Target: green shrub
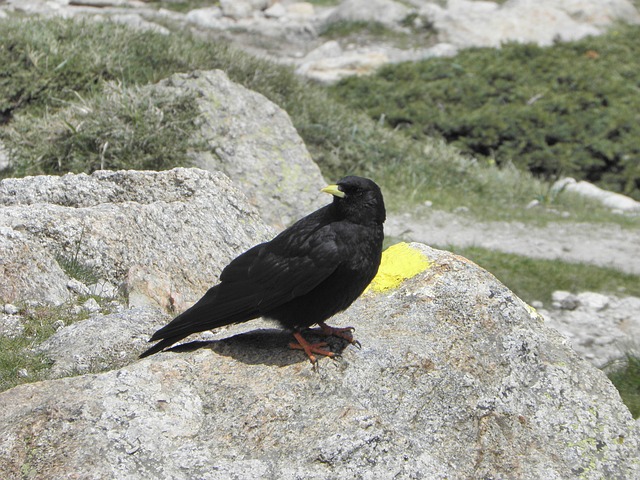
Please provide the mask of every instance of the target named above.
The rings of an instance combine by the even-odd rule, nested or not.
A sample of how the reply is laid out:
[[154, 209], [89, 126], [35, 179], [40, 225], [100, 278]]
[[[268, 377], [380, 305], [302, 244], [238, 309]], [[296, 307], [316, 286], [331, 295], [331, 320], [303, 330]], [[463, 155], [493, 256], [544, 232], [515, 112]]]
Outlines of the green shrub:
[[496, 161], [500, 166], [510, 163], [546, 178], [568, 175], [598, 183], [603, 187], [640, 198], [640, 78], [637, 74], [640, 69], [640, 26], [623, 26], [607, 35], [542, 48], [534, 45], [509, 44], [500, 49], [467, 49], [454, 58], [441, 58], [384, 67], [374, 76], [345, 79], [330, 90], [335, 98], [367, 113], [370, 117], [417, 139], [438, 135], [470, 155]]

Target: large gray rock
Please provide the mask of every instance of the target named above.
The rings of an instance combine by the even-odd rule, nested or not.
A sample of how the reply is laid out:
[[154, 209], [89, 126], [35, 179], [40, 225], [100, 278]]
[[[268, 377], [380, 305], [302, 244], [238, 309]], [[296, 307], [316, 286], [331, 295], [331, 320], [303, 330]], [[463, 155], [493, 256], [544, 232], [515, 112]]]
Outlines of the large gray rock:
[[[196, 300], [216, 281], [221, 270], [232, 258], [255, 244], [270, 238], [272, 234], [243, 196], [223, 174], [180, 168], [165, 172], [101, 171], [88, 175], [43, 176], [3, 180], [0, 185], [0, 227], [11, 233], [7, 241], [24, 237], [24, 246], [17, 250], [12, 265], [19, 261], [29, 267], [23, 271], [16, 267], [13, 277], [0, 278], [1, 300], [9, 302], [30, 300], [44, 282], [53, 303], [58, 303], [56, 295], [62, 296], [69, 280], [53, 259], [64, 257], [92, 270], [100, 278], [123, 287], [131, 305], [153, 305], [180, 311]], [[54, 277], [33, 274], [34, 267]], [[34, 255], [42, 255], [43, 260], [32, 266], [39, 257]]]
[[577, 181], [570, 177], [566, 177], [555, 182], [552, 188], [556, 191], [560, 191], [565, 190], [576, 194], [599, 202], [604, 206], [618, 212], [640, 212], [640, 202], [621, 194], [602, 189], [591, 183], [586, 181]]
[[[245, 324], [226, 331], [227, 338], [191, 353], [163, 353], [107, 373], [54, 380], [16, 387], [0, 395], [0, 478], [152, 478], [253, 479], [405, 478], [634, 479], [640, 476], [638, 427], [605, 374], [579, 358], [556, 332], [546, 327], [539, 316], [488, 273], [463, 258], [415, 244], [413, 253], [430, 262], [421, 273], [387, 293], [368, 293], [331, 323], [355, 326], [363, 349], [347, 346], [338, 362], [323, 358], [318, 374], [300, 352], [287, 350], [288, 334], [266, 329], [245, 332], [262, 324]], [[416, 262], [399, 256], [397, 272], [384, 270], [382, 285], [388, 285]]]
[[479, 2], [467, 0], [450, 0], [444, 8], [431, 3], [424, 6], [420, 11], [421, 16], [426, 17], [438, 32], [440, 40], [461, 47], [483, 46], [496, 47], [511, 41], [536, 43], [542, 45], [551, 45], [556, 40], [569, 41], [603, 33], [604, 29], [616, 21], [640, 22], [640, 15], [628, 0], [611, 0], [606, 2], [583, 0], [510, 0], [501, 5], [491, 2]]
[[391, 0], [343, 0], [327, 17], [326, 22], [330, 24], [343, 21], [354, 22], [362, 21], [367, 22], [378, 22], [393, 27], [399, 26], [400, 22], [405, 19], [411, 10], [401, 3]]
[[230, 81], [224, 72], [217, 70], [174, 75], [155, 86], [148, 87], [174, 91], [178, 94], [191, 93], [196, 96], [200, 112], [200, 129], [199, 138], [208, 146], [207, 150], [194, 152], [197, 166], [212, 171], [222, 171], [228, 175], [258, 209], [266, 222], [277, 228], [281, 228], [327, 203], [326, 198], [318, 192], [325, 184], [318, 166], [312, 160], [302, 140], [297, 133], [286, 112], [263, 96]]
[[38, 347], [38, 351], [46, 356], [52, 363], [48, 378], [54, 378], [117, 368], [128, 364], [138, 357], [136, 353], [148, 346], [147, 341], [158, 326], [168, 323], [171, 319], [165, 312], [149, 307], [140, 307], [106, 315], [97, 314], [87, 319], [61, 328]]
[[23, 231], [23, 225], [17, 222], [10, 226], [3, 221], [5, 209], [0, 206], [0, 303], [29, 301], [59, 305], [70, 299], [71, 296], [66, 286], [70, 279], [61, 268], [57, 262], [54, 253], [48, 251], [38, 243], [29, 238], [28, 232]]
[[565, 336], [578, 354], [600, 368], [628, 353], [634, 353], [640, 356], [640, 346], [637, 341], [640, 337], [640, 298], [608, 296], [593, 292], [583, 292], [576, 295], [559, 291], [554, 293], [554, 300], [558, 299], [551, 307], [538, 310], [549, 326], [556, 329]]
[[451, 45], [441, 43], [432, 47], [406, 50], [384, 45], [367, 46], [356, 48], [352, 46], [344, 50], [336, 40], [330, 40], [308, 53], [299, 63], [296, 73], [322, 83], [329, 84], [334, 83], [343, 78], [354, 75], [365, 75], [370, 74], [385, 64], [392, 62], [398, 62], [417, 61], [432, 57], [452, 56], [457, 53], [456, 48]]

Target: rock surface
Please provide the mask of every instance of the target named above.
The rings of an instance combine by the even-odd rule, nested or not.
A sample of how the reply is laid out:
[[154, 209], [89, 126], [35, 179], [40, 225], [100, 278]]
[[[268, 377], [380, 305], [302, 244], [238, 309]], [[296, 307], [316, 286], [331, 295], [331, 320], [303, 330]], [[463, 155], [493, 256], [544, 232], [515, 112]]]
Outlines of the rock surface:
[[4, 218], [5, 209], [0, 206], [0, 302], [18, 302], [28, 300], [56, 305], [61, 304], [68, 300], [71, 296], [66, 286], [70, 279], [58, 264], [54, 252], [47, 252], [24, 231], [24, 227], [19, 218], [11, 226]]
[[24, 329], [23, 320], [21, 316], [12, 314], [8, 314], [0, 312], [0, 337], [13, 338], [18, 337], [23, 335]]
[[150, 88], [173, 91], [177, 95], [194, 94], [200, 111], [198, 140], [205, 143], [208, 149], [194, 152], [196, 165], [210, 171], [222, 171], [232, 179], [253, 205], [257, 207], [265, 221], [276, 228], [281, 229], [329, 202], [319, 192], [326, 184], [286, 112], [260, 94], [247, 89], [231, 81], [223, 71], [198, 71], [187, 74], [176, 74]]
[[179, 168], [164, 172], [99, 171], [89, 175], [42, 176], [3, 180], [0, 184], [0, 232], [9, 232], [0, 236], [0, 248], [6, 248], [4, 275], [0, 280], [1, 299], [6, 302], [41, 300], [50, 303], [60, 303], [68, 298], [68, 279], [55, 259], [66, 258], [92, 271], [101, 279], [122, 287], [128, 296], [130, 306], [150, 305], [180, 311], [196, 300], [215, 282], [222, 268], [239, 253], [272, 236], [272, 231], [262, 224], [256, 212], [225, 175], [194, 169]]
[[584, 292], [577, 294], [566, 292], [554, 292], [554, 303], [552, 307], [539, 309], [539, 313], [544, 317], [547, 324], [564, 335], [578, 354], [600, 368], [628, 353], [640, 356], [640, 345], [636, 342], [640, 337], [640, 298], [607, 296], [593, 292]]
[[558, 191], [565, 190], [572, 192], [584, 197], [598, 201], [604, 206], [615, 211], [624, 212], [640, 212], [640, 202], [621, 194], [604, 190], [589, 182], [585, 181], [577, 181], [571, 177], [567, 177], [557, 181], [553, 186], [554, 190]]
[[395, 27], [400, 26], [401, 22], [408, 16], [411, 10], [401, 3], [391, 0], [342, 0], [331, 12], [325, 21], [329, 23], [346, 22], [378, 22], [388, 26]]
[[431, 3], [420, 12], [428, 18], [438, 32], [440, 40], [461, 47], [483, 46], [488, 47], [498, 47], [502, 44], [511, 41], [525, 43], [530, 42], [542, 45], [551, 45], [557, 39], [564, 41], [577, 40], [586, 36], [600, 34], [601, 30], [593, 25], [576, 21], [556, 2], [543, 5], [539, 2], [511, 0], [500, 6], [492, 2], [479, 2], [464, 0], [451, 0], [445, 9]]
[[148, 347], [147, 342], [153, 332], [160, 326], [169, 322], [172, 318], [160, 310], [148, 307], [140, 307], [106, 315], [96, 314], [88, 319], [63, 327], [39, 346], [37, 350], [53, 362], [49, 377], [54, 378], [113, 369], [130, 363], [138, 357], [136, 352]]
[[226, 338], [189, 353], [163, 353], [106, 373], [65, 378], [20, 386], [0, 394], [0, 477], [97, 478], [197, 478], [209, 479], [250, 478], [518, 478], [523, 479], [610, 478], [631, 479], [640, 476], [639, 428], [604, 374], [579, 358], [556, 332], [547, 328], [537, 315], [488, 273], [465, 259], [420, 245], [412, 245], [428, 258], [430, 266], [395, 290], [381, 294], [367, 294], [331, 323], [356, 326], [362, 349], [347, 346], [338, 362], [323, 358], [319, 372], [314, 372], [302, 353], [287, 350], [288, 335], [271, 329], [252, 330], [262, 324], [236, 326], [225, 333]]

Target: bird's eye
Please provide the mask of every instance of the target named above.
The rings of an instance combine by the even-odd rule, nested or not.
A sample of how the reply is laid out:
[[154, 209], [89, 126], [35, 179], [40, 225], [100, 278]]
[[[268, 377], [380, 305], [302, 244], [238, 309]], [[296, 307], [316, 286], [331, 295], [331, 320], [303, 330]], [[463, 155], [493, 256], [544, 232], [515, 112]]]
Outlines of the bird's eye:
[[359, 196], [364, 192], [361, 188], [357, 186], [353, 186], [349, 185], [350, 186], [341, 185], [341, 189], [346, 195], [351, 196]]

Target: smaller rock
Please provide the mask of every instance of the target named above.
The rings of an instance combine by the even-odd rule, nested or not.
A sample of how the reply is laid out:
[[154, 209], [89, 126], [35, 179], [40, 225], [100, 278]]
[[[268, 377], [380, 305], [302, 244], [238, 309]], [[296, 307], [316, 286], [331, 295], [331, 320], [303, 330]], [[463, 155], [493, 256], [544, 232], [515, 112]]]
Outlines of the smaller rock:
[[339, 43], [335, 40], [331, 40], [324, 43], [318, 47], [308, 53], [304, 58], [304, 62], [311, 62], [320, 60], [332, 57], [336, 57], [342, 55], [343, 51]]
[[23, 368], [19, 369], [18, 368], [17, 375], [20, 378], [25, 378], [29, 377], [29, 374], [27, 369]]
[[543, 302], [536, 300], [531, 302], [531, 306], [536, 309], [540, 309], [544, 307], [544, 306]]
[[220, 5], [223, 15], [236, 20], [252, 17], [254, 12], [257, 11], [263, 10], [268, 7], [268, 0], [220, 0]]
[[308, 2], [298, 2], [290, 4], [286, 7], [287, 12], [290, 16], [299, 17], [310, 17], [315, 14], [315, 10], [314, 5]]
[[99, 297], [107, 299], [112, 299], [118, 296], [119, 291], [118, 287], [111, 283], [106, 280], [99, 280], [98, 282], [89, 286], [88, 289], [91, 295], [99, 296]]
[[117, 14], [108, 16], [99, 16], [95, 18], [99, 20], [107, 19], [112, 22], [124, 24], [141, 31], [150, 31], [164, 35], [168, 35], [172, 32], [165, 27], [156, 23], [146, 20], [142, 15], [133, 13]]
[[555, 291], [552, 295], [552, 304], [554, 308], [565, 310], [575, 310], [580, 304], [578, 297], [570, 292], [564, 291]]
[[265, 10], [264, 13], [267, 18], [276, 18], [276, 19], [284, 17], [287, 13], [287, 9], [280, 3], [276, 3]]
[[71, 279], [67, 284], [67, 288], [73, 292], [79, 295], [90, 295], [91, 293], [89, 288], [83, 283], [76, 279]]
[[55, 321], [52, 326], [57, 331], [65, 327], [65, 323], [63, 320], [59, 319], [60, 320]]
[[527, 204], [526, 209], [531, 209], [540, 206], [541, 202], [538, 200], [536, 199], [531, 201]]
[[577, 181], [570, 177], [566, 177], [557, 181], [553, 186], [554, 191], [560, 191], [564, 190], [575, 193], [575, 194], [598, 201], [605, 207], [609, 208], [616, 211], [629, 212], [640, 211], [640, 202], [621, 194], [605, 190], [600, 188], [595, 185], [585, 181]]
[[584, 292], [579, 294], [578, 294], [577, 298], [580, 305], [584, 307], [598, 311], [605, 309], [609, 305], [610, 301], [608, 296], [593, 292]]
[[24, 332], [24, 328], [23, 321], [22, 317], [15, 315], [10, 315], [0, 314], [0, 337], [15, 338], [21, 336]]
[[[72, 5], [76, 5], [89, 6], [99, 8], [113, 7], [132, 6], [141, 6], [141, 3], [130, 0], [71, 0], [73, 1], [63, 3], [69, 3]], [[52, 3], [51, 1], [46, 3]]]
[[451, 43], [441, 42], [426, 50], [424, 58], [437, 57], [452, 57], [458, 54], [459, 48]]
[[353, 75], [364, 75], [372, 73], [377, 69], [389, 62], [389, 57], [384, 51], [363, 49], [362, 51], [351, 50], [338, 54], [337, 50], [329, 52], [328, 50], [338, 43], [336, 42], [326, 42], [330, 45], [325, 44], [321, 48], [327, 55], [323, 55], [316, 50], [310, 53], [311, 58], [320, 56], [320, 59], [310, 60], [304, 59], [296, 70], [297, 74], [307, 77], [319, 82], [326, 84], [334, 83], [342, 78]]
[[223, 15], [222, 10], [218, 7], [208, 7], [206, 8], [201, 8], [192, 10], [187, 13], [185, 17], [187, 21], [206, 28], [219, 27], [221, 24], [220, 20]]
[[9, 315], [16, 315], [19, 311], [18, 307], [15, 306], [15, 305], [8, 303], [4, 305], [3, 309], [4, 313], [8, 314]]
[[[538, 310], [549, 326], [557, 330], [565, 336], [579, 355], [588, 360], [598, 368], [602, 368], [610, 363], [612, 359], [620, 358], [625, 352], [635, 354], [638, 348], [636, 339], [640, 337], [640, 298], [607, 296], [592, 292], [585, 292], [574, 295], [567, 292], [554, 292], [554, 305], [557, 309], [552, 311]], [[571, 309], [562, 309], [562, 301], [578, 307]]]
[[408, 16], [411, 10], [401, 3], [390, 0], [344, 0], [331, 12], [326, 21], [330, 24], [338, 22], [378, 22], [390, 27], [399, 27], [401, 22]]
[[101, 308], [97, 301], [93, 298], [89, 298], [82, 306], [85, 311], [92, 313], [99, 312]]

